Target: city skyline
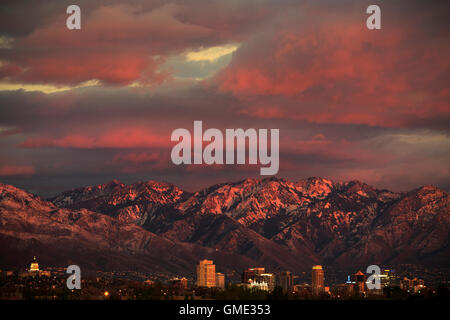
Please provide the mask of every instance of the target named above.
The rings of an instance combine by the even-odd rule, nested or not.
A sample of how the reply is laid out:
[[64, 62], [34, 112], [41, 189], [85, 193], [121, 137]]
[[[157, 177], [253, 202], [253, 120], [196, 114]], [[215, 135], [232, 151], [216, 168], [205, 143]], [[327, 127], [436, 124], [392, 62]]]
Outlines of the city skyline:
[[[194, 194], [186, 192], [171, 184], [154, 181], [126, 185], [117, 181], [101, 185], [69, 190], [48, 201], [12, 186], [0, 184], [0, 212], [4, 227], [0, 231], [2, 242], [14, 238], [13, 245], [1, 246], [3, 266], [16, 265], [31, 251], [51, 264], [60, 263], [88, 265], [91, 270], [134, 269], [138, 272], [163, 271], [176, 276], [192, 272], [187, 268], [208, 252], [214, 253], [210, 258], [222, 264], [221, 273], [239, 272], [249, 266], [265, 265], [274, 271], [287, 270], [296, 273], [318, 263], [340, 269], [362, 268], [373, 264], [382, 265], [413, 264], [427, 266], [446, 267], [449, 194], [434, 187], [422, 187], [405, 194], [376, 189], [360, 182], [337, 183], [327, 179], [313, 178], [297, 182], [271, 178], [260, 180], [252, 179], [214, 186]], [[435, 242], [422, 242], [426, 237], [432, 237]], [[45, 237], [49, 229], [53, 237]], [[33, 246], [27, 239], [35, 239]], [[406, 225], [405, 221], [418, 221]], [[401, 241], [391, 242], [398, 237]]]
[[[188, 282], [188, 278], [168, 278], [164, 280], [152, 281], [148, 280], [140, 281], [141, 285], [149, 288], [163, 286], [161, 299], [165, 295], [176, 294], [173, 298], [191, 292], [195, 297], [195, 289], [200, 290], [200, 295], [213, 293], [215, 291], [201, 291], [202, 288], [211, 290], [218, 289], [224, 291], [230, 290], [235, 285], [248, 289], [255, 294], [259, 292], [275, 293], [279, 288], [284, 295], [293, 299], [303, 299], [307, 298], [322, 299], [342, 299], [357, 298], [364, 299], [372, 297], [389, 297], [390, 291], [397, 289], [404, 293], [402, 299], [409, 295], [419, 295], [423, 292], [436, 293], [436, 288], [428, 288], [424, 280], [416, 277], [410, 279], [405, 276], [401, 277], [390, 269], [383, 268], [380, 275], [381, 285], [380, 289], [370, 289], [367, 284], [369, 283], [367, 276], [359, 270], [349, 275], [347, 282], [328, 283], [325, 287], [324, 281], [325, 275], [324, 268], [320, 265], [311, 266], [312, 274], [310, 283], [300, 281], [295, 283], [291, 280], [298, 278], [287, 271], [276, 273], [268, 273], [264, 267], [254, 267], [243, 270], [241, 282], [218, 283], [216, 279], [217, 274], [223, 279], [223, 273], [215, 273], [215, 266], [213, 260], [202, 259], [197, 267], [197, 276], [194, 282]], [[33, 279], [34, 286], [47, 283], [54, 283], [52, 286], [53, 290], [67, 290], [66, 295], [78, 291], [64, 289], [65, 285], [66, 268], [50, 267], [39, 268], [38, 260], [34, 256], [29, 268], [17, 274], [17, 284], [27, 279]], [[113, 279], [122, 279], [112, 274], [106, 278], [98, 275], [94, 278], [87, 276], [89, 283], [95, 278], [97, 283], [101, 280], [105, 287], [99, 289], [100, 294], [97, 298], [105, 299], [120, 298], [133, 299], [133, 296], [121, 296], [118, 288], [114, 288], [109, 281]], [[4, 286], [7, 281], [15, 276], [11, 271], [0, 270], [0, 283]], [[0, 290], [1, 297], [5, 298], [4, 294], [11, 289]], [[286, 277], [290, 277], [287, 288], [282, 284], [286, 281]], [[208, 273], [212, 273], [214, 280], [208, 281]], [[47, 296], [47, 299], [58, 299], [60, 292], [57, 296]], [[266, 281], [270, 278], [274, 280], [272, 284]], [[86, 286], [87, 282], [82, 280], [83, 286]], [[17, 299], [25, 296], [16, 296]], [[77, 294], [73, 296], [84, 297]], [[33, 290], [33, 286], [27, 289]], [[47, 289], [49, 295], [51, 290]]]
[[[0, 7], [0, 305], [15, 300], [72, 300], [144, 300], [145, 315], [165, 308], [164, 317], [218, 317], [254, 315], [281, 318], [280, 311], [304, 312], [300, 305], [316, 300], [338, 306], [351, 304], [351, 300], [448, 301], [450, 280], [450, 59], [450, 1], [403, 0], [374, 2], [367, 0], [174, 0], [46, 1], [2, 0]], [[335, 310], [315, 305], [313, 312]], [[150, 300], [172, 300], [167, 305]], [[299, 302], [279, 304], [279, 300]]]

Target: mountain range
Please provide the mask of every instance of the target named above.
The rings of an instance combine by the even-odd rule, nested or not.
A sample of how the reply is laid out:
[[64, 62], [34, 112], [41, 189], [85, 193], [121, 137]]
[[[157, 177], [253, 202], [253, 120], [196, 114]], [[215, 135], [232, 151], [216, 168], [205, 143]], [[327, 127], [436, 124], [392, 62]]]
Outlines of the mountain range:
[[358, 181], [336, 182], [321, 178], [310, 178], [294, 182], [284, 179], [269, 178], [265, 179], [248, 179], [237, 182], [217, 184], [194, 193], [185, 191], [173, 184], [153, 181], [141, 182], [128, 185], [115, 180], [105, 184], [73, 189], [46, 200], [9, 185], [0, 184], [0, 268], [26, 264], [34, 254], [49, 264], [66, 265], [74, 263], [91, 270], [131, 270], [192, 276], [199, 259], [214, 259], [218, 271], [236, 275], [246, 267], [263, 266], [272, 271], [287, 270], [297, 272], [309, 270], [314, 263], [339, 268], [355, 268], [372, 264], [389, 265], [408, 263], [448, 267], [450, 254], [449, 242], [450, 206], [448, 193], [433, 186], [424, 186], [408, 192], [395, 192], [380, 190]]

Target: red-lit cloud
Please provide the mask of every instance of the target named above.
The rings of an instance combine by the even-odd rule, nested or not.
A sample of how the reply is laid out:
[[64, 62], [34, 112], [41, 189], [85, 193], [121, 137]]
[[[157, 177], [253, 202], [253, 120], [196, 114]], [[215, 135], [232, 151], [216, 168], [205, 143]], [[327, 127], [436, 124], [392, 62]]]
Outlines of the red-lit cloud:
[[[259, 165], [227, 166], [174, 166], [170, 159], [170, 133], [177, 128], [192, 130], [193, 120], [202, 120], [205, 128], [280, 128], [280, 175], [294, 180], [310, 176], [322, 176], [340, 180], [358, 179], [381, 187], [403, 190], [431, 183], [449, 190], [450, 130], [449, 84], [450, 80], [448, 6], [443, 2], [399, 1], [382, 3], [382, 30], [370, 31], [365, 27], [367, 1], [220, 1], [198, 0], [175, 4], [160, 0], [151, 2], [115, 0], [109, 2], [79, 1], [82, 11], [82, 31], [70, 31], [65, 28], [65, 14], [59, 1], [51, 0], [34, 12], [30, 5], [19, 1], [7, 3], [8, 10], [0, 10], [0, 29], [14, 41], [0, 48], [0, 83], [49, 85], [59, 87], [76, 86], [93, 79], [99, 80], [98, 86], [53, 93], [0, 89], [0, 152], [2, 180], [14, 184], [18, 181], [39, 190], [43, 184], [59, 179], [62, 189], [114, 178], [130, 181], [149, 179], [169, 181], [194, 190], [213, 183], [259, 176]], [[212, 73], [204, 61], [196, 61], [183, 71], [189, 75], [200, 75], [198, 82], [180, 80], [166, 64], [175, 61], [178, 69], [183, 69], [183, 57], [187, 52], [238, 43], [238, 49], [229, 56], [230, 64], [217, 64], [221, 69]], [[136, 83], [146, 85], [142, 87], [129, 86]]]
[[25, 176], [29, 176], [35, 174], [35, 169], [33, 166], [29, 165], [23, 165], [25, 166], [17, 165], [0, 165], [0, 176], [18, 176], [16, 175]]
[[[0, 79], [12, 82], [63, 85], [75, 85], [95, 78], [105, 84], [130, 84], [137, 81], [147, 84], [159, 84], [167, 78], [169, 74], [157, 70], [167, 56], [195, 49], [226, 43], [237, 37], [230, 33], [230, 26], [219, 25], [202, 11], [196, 13], [188, 6], [171, 3], [161, 4], [148, 8], [131, 3], [102, 5], [89, 10], [82, 10], [82, 30], [68, 30], [65, 26], [66, 15], [61, 13], [52, 17], [51, 21], [38, 26], [27, 36], [15, 39], [13, 47], [0, 54], [5, 64], [0, 67]], [[205, 10], [214, 10], [227, 5], [206, 5]], [[239, 9], [236, 7], [230, 10], [232, 15]], [[246, 19], [243, 15], [238, 20]], [[223, 27], [228, 31], [222, 32]], [[237, 17], [230, 17], [231, 21]]]
[[60, 147], [58, 148], [79, 148], [84, 149], [107, 148], [150, 148], [167, 146], [167, 138], [162, 136], [155, 135], [148, 130], [136, 128], [121, 128], [119, 129], [88, 136], [81, 133], [60, 137], [47, 137], [29, 138], [20, 144], [19, 146], [25, 148]]
[[403, 21], [392, 22], [380, 31], [372, 32], [366, 28], [360, 17], [348, 16], [336, 21], [329, 12], [322, 12], [323, 17], [320, 21], [306, 20], [286, 21], [284, 27], [256, 38], [253, 42], [244, 45], [236, 52], [231, 66], [222, 71], [216, 78], [216, 84], [222, 92], [230, 92], [249, 104], [241, 113], [263, 118], [278, 118], [302, 120], [318, 123], [366, 124], [372, 126], [395, 127], [408, 127], [411, 121], [450, 115], [448, 86], [450, 63], [446, 57], [450, 54], [450, 47], [445, 39], [449, 36], [424, 34]]

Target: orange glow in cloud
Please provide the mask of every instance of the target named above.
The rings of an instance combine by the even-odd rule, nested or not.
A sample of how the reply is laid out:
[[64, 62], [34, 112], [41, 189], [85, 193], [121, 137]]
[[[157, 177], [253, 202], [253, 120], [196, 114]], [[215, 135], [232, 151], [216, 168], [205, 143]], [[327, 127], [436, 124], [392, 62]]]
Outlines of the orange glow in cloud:
[[0, 176], [14, 176], [18, 175], [23, 176], [27, 176], [35, 174], [35, 169], [33, 166], [29, 165], [20, 166], [18, 165], [9, 165], [1, 166], [0, 164]]
[[27, 148], [58, 147], [63, 148], [82, 148], [86, 149], [105, 148], [125, 148], [148, 147], [167, 147], [167, 137], [156, 135], [144, 129], [134, 128], [123, 128], [104, 132], [97, 135], [84, 135], [80, 134], [74, 135], [67, 135], [60, 138], [52, 137], [48, 137], [30, 138], [20, 144], [20, 147]]

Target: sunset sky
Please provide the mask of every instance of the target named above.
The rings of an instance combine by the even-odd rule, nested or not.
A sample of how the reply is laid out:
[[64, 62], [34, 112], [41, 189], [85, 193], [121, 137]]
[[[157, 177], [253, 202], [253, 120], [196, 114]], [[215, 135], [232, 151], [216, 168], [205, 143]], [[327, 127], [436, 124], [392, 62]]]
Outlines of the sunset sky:
[[[450, 64], [450, 13], [448, 1], [278, 0], [204, 0], [172, 1], [116, 0], [38, 1], [2, 0], [0, 7], [0, 182], [14, 185], [44, 196], [52, 195], [69, 188], [102, 183], [115, 179], [128, 183], [153, 179], [170, 182], [192, 191], [215, 183], [260, 177], [259, 165], [232, 166], [175, 166], [170, 159], [170, 152], [175, 143], [170, 141], [171, 132], [178, 127], [193, 130], [193, 120], [202, 120], [204, 128], [280, 128], [280, 169], [277, 176], [294, 180], [315, 176], [339, 180], [359, 180], [380, 188], [403, 192], [429, 183], [450, 191], [450, 108], [449, 104]], [[381, 6], [382, 30], [366, 29], [366, 9], [371, 3]], [[82, 30], [66, 29], [66, 7], [75, 3], [81, 7]]]

